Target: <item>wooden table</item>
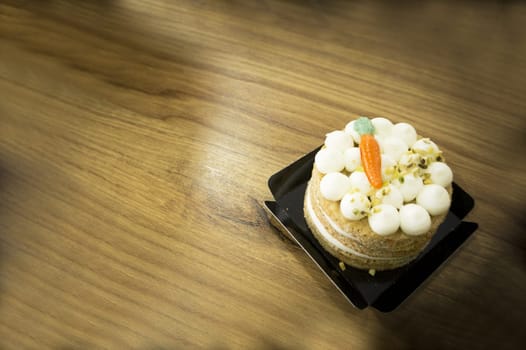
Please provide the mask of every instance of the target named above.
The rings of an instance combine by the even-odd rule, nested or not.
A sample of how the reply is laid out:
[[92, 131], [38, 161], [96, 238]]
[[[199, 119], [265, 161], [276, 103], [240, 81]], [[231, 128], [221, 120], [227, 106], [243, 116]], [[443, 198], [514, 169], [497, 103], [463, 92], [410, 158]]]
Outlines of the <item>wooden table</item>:
[[[526, 139], [526, 6], [523, 2], [459, 1], [400, 2], [324, 1], [7, 1], [0, 3], [0, 349], [46, 348], [61, 349], [184, 349], [269, 349], [518, 348], [526, 342], [524, 319], [526, 311], [525, 159]], [[395, 121], [410, 121], [424, 135], [431, 135], [442, 148], [455, 174], [455, 180], [476, 199], [476, 208], [467, 218], [481, 227], [453, 258], [395, 311], [386, 315], [373, 309], [358, 310], [349, 305], [306, 255], [269, 225], [261, 204], [271, 197], [266, 183], [269, 176], [320, 144], [326, 132], [343, 128], [353, 115], [387, 116]]]

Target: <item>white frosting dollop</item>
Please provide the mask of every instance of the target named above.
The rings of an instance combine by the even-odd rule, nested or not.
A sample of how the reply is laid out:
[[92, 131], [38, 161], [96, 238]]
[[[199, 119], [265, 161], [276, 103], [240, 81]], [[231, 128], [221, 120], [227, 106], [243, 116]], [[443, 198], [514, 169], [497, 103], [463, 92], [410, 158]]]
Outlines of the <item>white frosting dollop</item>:
[[342, 215], [346, 218], [350, 220], [359, 220], [367, 215], [370, 209], [370, 202], [366, 195], [359, 192], [354, 193], [346, 194], [342, 199], [340, 203], [340, 208]]
[[393, 127], [393, 123], [389, 120], [386, 118], [380, 117], [375, 118], [371, 119], [371, 123], [372, 123], [375, 129], [375, 134], [377, 134], [383, 137], [386, 137], [390, 135]]
[[320, 182], [320, 191], [323, 197], [328, 200], [335, 201], [342, 199], [345, 194], [349, 191], [351, 186], [349, 178], [343, 174], [339, 172], [333, 172], [325, 175]]
[[438, 154], [440, 150], [436, 144], [428, 138], [423, 138], [418, 140], [410, 147], [414, 150], [414, 151], [423, 155]]
[[364, 171], [354, 171], [349, 177], [352, 189], [357, 189], [361, 192], [366, 194], [370, 192], [372, 188], [372, 187]]
[[388, 155], [396, 161], [398, 161], [404, 153], [408, 150], [408, 146], [406, 144], [402, 139], [395, 137], [388, 137], [384, 139], [382, 144], [383, 148], [383, 153]]
[[448, 165], [442, 162], [432, 162], [428, 167], [426, 172], [430, 174], [430, 179], [432, 183], [445, 187], [449, 186], [453, 180], [453, 175], [452, 171]]
[[403, 196], [405, 202], [413, 201], [421, 190], [423, 186], [423, 181], [420, 177], [416, 177], [411, 174], [403, 176], [403, 181], [398, 180], [398, 179], [393, 182], [400, 190]]
[[448, 193], [445, 188], [439, 185], [435, 184], [424, 185], [416, 198], [416, 203], [424, 208], [428, 211], [430, 215], [438, 215], [443, 214], [447, 212], [450, 206], [451, 201]]
[[388, 204], [393, 206], [398, 209], [403, 206], [404, 199], [402, 194], [400, 190], [396, 187], [392, 185], [389, 185], [376, 192], [375, 196], [380, 199], [382, 204]]
[[325, 145], [328, 149], [338, 150], [342, 152], [349, 148], [353, 146], [353, 141], [352, 137], [343, 131], [337, 130], [326, 134]]
[[346, 133], [351, 136], [355, 143], [358, 144], [360, 143], [361, 137], [359, 133], [354, 129], [354, 124], [356, 121], [357, 120], [353, 120], [346, 125], [345, 129], [345, 133]]
[[415, 128], [411, 125], [410, 124], [401, 122], [394, 125], [392, 129], [392, 135], [401, 139], [406, 143], [407, 147], [409, 147], [415, 143], [417, 139], [417, 134]]
[[387, 204], [381, 204], [372, 208], [368, 221], [372, 231], [380, 235], [387, 235], [395, 233], [398, 229], [400, 225], [400, 218], [398, 210], [394, 206]]
[[323, 148], [316, 154], [315, 159], [315, 163], [317, 168], [321, 173], [325, 174], [333, 172], [338, 172], [344, 169], [345, 161], [343, 152], [333, 149]]
[[431, 219], [429, 214], [426, 209], [421, 206], [416, 204], [411, 203], [403, 206], [400, 210], [400, 225], [403, 232], [407, 234], [412, 236], [424, 234], [424, 233], [428, 232], [431, 227]]
[[350, 172], [355, 170], [357, 167], [361, 165], [361, 160], [360, 149], [357, 147], [351, 147], [353, 148], [349, 148], [344, 152], [345, 164], [345, 169]]

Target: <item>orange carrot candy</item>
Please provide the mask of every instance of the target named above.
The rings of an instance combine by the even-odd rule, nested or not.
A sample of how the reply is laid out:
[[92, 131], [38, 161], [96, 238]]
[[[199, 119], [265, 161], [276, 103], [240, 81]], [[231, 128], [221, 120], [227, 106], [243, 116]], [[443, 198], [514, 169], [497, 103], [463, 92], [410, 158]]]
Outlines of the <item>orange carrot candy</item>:
[[362, 164], [366, 175], [370, 183], [373, 187], [378, 189], [382, 187], [381, 160], [381, 154], [379, 145], [377, 141], [374, 137], [375, 128], [371, 122], [367, 117], [360, 117], [354, 124], [355, 131], [360, 134], [361, 138], [359, 147]]

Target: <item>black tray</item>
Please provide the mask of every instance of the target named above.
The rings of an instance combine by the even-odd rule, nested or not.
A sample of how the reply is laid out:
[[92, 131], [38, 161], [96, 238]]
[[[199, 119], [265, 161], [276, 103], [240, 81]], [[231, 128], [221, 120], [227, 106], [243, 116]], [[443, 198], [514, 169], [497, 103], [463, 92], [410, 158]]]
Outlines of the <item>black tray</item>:
[[268, 185], [276, 201], [265, 202], [271, 223], [302, 248], [347, 299], [356, 307], [360, 309], [371, 306], [383, 312], [388, 312], [393, 310], [404, 300], [443, 263], [448, 259], [477, 228], [479, 224], [461, 221], [472, 209], [474, 205], [474, 199], [454, 182], [451, 208], [445, 220], [438, 229], [431, 242], [421, 254], [411, 263], [398, 269], [386, 271], [379, 271], [373, 276], [366, 271], [347, 266], [343, 272], [339, 265], [339, 260], [328, 253], [321, 247], [307, 226], [303, 214], [303, 200], [307, 183], [310, 178], [315, 155], [319, 148], [313, 151], [270, 177]]

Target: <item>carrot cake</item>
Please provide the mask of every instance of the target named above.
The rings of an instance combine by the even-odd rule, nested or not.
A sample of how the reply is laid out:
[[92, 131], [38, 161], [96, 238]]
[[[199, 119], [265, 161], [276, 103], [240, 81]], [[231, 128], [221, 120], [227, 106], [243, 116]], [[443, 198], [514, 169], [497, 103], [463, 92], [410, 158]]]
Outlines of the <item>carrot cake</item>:
[[420, 137], [413, 126], [407, 123], [394, 124], [386, 118], [372, 118], [361, 117], [350, 122], [344, 129], [327, 133], [324, 145], [316, 155], [311, 177], [306, 190], [304, 204], [304, 214], [307, 223], [313, 234], [325, 250], [346, 264], [360, 269], [387, 270], [402, 266], [414, 260], [429, 242], [448, 212], [451, 202], [453, 174], [438, 146], [428, 138]]

